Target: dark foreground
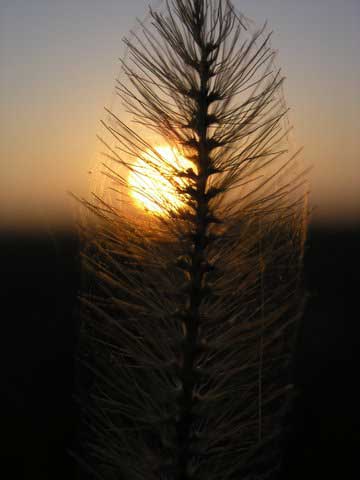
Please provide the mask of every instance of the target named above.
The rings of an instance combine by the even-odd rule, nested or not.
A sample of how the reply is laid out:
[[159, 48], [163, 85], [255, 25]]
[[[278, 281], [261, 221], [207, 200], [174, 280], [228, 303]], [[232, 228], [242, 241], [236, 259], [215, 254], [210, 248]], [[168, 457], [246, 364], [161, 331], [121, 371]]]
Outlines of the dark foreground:
[[[0, 452], [2, 477], [12, 479], [60, 480], [77, 478], [75, 464], [68, 453], [73, 447], [78, 412], [72, 398], [77, 322], [73, 313], [80, 276], [77, 238], [73, 233], [66, 231], [41, 233], [21, 233], [1, 232], [0, 239], [1, 282], [0, 387]], [[360, 395], [357, 391], [360, 365], [359, 282], [359, 263], [360, 229], [348, 229], [341, 231], [330, 229], [311, 229], [306, 258], [306, 283], [310, 296], [298, 344], [295, 368], [295, 380], [300, 392], [295, 404], [291, 421], [292, 432], [286, 447], [283, 478], [288, 480], [307, 479], [360, 479], [357, 447], [360, 443]]]

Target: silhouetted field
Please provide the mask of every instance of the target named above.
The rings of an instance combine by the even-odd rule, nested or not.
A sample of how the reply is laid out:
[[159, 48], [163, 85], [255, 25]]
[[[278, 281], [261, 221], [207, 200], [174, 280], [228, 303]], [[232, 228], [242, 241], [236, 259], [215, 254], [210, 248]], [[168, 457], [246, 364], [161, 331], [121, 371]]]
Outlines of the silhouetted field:
[[[1, 284], [0, 295], [1, 309], [0, 362], [1, 380], [1, 445], [2, 469], [9, 468], [8, 479], [71, 479], [76, 477], [76, 468], [67, 451], [73, 447], [78, 412], [73, 401], [74, 354], [78, 324], [74, 310], [80, 277], [79, 243], [75, 234], [70, 231], [59, 231], [54, 234], [1, 232], [0, 238]], [[307, 247], [305, 273], [309, 299], [299, 338], [295, 367], [295, 382], [299, 391], [291, 419], [291, 432], [287, 442], [283, 478], [290, 480], [297, 479], [358, 478], [357, 448], [360, 441], [360, 395], [357, 391], [360, 361], [359, 286], [359, 261], [360, 229], [348, 229], [341, 231], [326, 229], [311, 229]]]
[[72, 462], [66, 451], [71, 442], [75, 415], [74, 405], [72, 401], [73, 379], [73, 354], [77, 327], [75, 318], [72, 314], [79, 282], [78, 241], [71, 232], [59, 232], [53, 236], [36, 232], [24, 234], [3, 233], [0, 237], [1, 277], [0, 301], [1, 305], [0, 367], [1, 371], [1, 427], [0, 431], [1, 443], [2, 469], [7, 464], [9, 475], [5, 478], [20, 479], [60, 479], [71, 478]]
[[283, 478], [296, 479], [359, 478], [358, 455], [358, 447], [360, 443], [360, 397], [358, 384], [360, 361], [359, 287], [360, 283], [360, 229], [348, 228], [341, 231], [326, 229], [311, 229], [307, 246], [305, 261], [306, 285], [309, 297], [298, 345], [295, 368], [295, 380], [299, 390], [299, 396], [295, 404], [293, 419], [293, 439], [287, 451], [287, 475]]

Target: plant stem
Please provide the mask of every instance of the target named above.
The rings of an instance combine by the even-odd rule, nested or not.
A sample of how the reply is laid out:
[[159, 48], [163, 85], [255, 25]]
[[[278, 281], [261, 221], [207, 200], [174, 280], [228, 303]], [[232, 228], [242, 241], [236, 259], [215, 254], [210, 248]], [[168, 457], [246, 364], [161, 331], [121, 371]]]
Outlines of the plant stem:
[[211, 75], [208, 59], [208, 50], [204, 44], [201, 48], [201, 59], [198, 70], [200, 79], [200, 85], [197, 103], [197, 111], [194, 118], [196, 126], [194, 130], [198, 139], [197, 147], [198, 165], [198, 173], [195, 186], [194, 198], [196, 206], [196, 210], [194, 218], [194, 240], [192, 250], [190, 254], [191, 263], [189, 285], [189, 297], [188, 306], [185, 317], [185, 332], [181, 378], [183, 383], [183, 393], [180, 406], [180, 416], [177, 429], [179, 446], [178, 467], [178, 480], [185, 480], [191, 477], [188, 466], [191, 455], [191, 425], [193, 420], [192, 409], [194, 402], [194, 390], [196, 379], [194, 368], [199, 344], [200, 310], [201, 304], [205, 295], [204, 286], [204, 265], [206, 265], [206, 250], [208, 226], [209, 201], [206, 194], [210, 162], [207, 119], [208, 115], [208, 96], [209, 92], [208, 83]]

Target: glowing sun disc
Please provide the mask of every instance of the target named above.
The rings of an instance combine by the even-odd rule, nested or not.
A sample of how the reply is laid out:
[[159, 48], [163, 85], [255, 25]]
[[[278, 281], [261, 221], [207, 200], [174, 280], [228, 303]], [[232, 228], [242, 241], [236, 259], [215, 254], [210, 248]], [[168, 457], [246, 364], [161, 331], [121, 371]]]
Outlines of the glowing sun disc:
[[172, 182], [168, 180], [169, 176], [180, 186], [186, 186], [186, 181], [176, 176], [176, 172], [185, 171], [190, 168], [195, 169], [193, 163], [188, 160], [180, 154], [177, 150], [167, 146], [158, 146], [153, 149], [159, 154], [159, 157], [154, 154], [150, 150], [143, 155], [143, 158], [138, 158], [133, 165], [128, 177], [128, 183], [131, 195], [134, 200], [136, 205], [146, 211], [163, 215], [170, 211], [173, 211], [185, 207], [184, 200], [177, 191], [175, 186]]

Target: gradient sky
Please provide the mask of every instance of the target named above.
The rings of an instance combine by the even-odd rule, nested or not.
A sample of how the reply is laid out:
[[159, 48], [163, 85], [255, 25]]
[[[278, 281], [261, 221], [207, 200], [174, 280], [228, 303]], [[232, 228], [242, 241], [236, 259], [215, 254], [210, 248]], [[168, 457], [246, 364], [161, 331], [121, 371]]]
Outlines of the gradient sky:
[[[122, 39], [135, 24], [135, 17], [145, 18], [149, 2], [140, 0], [0, 0], [0, 218], [3, 223], [58, 218], [72, 210], [72, 204], [66, 191], [70, 190], [80, 194], [87, 189], [89, 177], [88, 172], [102, 149], [95, 136], [102, 131], [98, 120], [104, 117], [103, 106], [112, 104], [114, 82], [119, 70], [118, 58], [124, 54]], [[312, 204], [316, 206], [316, 218], [320, 221], [360, 221], [360, 63], [359, 59], [360, 33], [360, 0], [234, 0], [235, 6], [259, 25], [266, 20], [274, 31], [273, 46], [279, 51], [278, 62], [287, 78], [285, 92], [297, 143], [305, 147], [303, 158], [313, 164], [312, 181]]]

